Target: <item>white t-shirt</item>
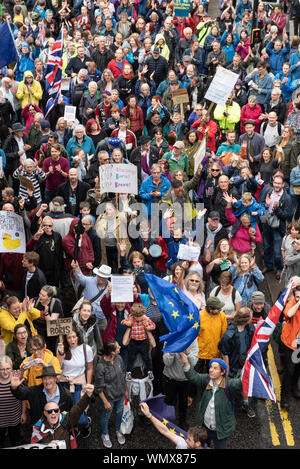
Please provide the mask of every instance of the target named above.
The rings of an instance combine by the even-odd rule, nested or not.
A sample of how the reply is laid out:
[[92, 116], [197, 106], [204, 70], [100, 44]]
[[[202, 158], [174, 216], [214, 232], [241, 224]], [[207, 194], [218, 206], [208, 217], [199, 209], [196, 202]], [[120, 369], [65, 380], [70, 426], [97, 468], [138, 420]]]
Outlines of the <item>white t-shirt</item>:
[[[85, 359], [84, 355], [83, 344], [71, 349], [72, 358], [69, 360], [64, 360], [62, 366], [62, 372], [64, 376], [68, 376], [74, 378], [75, 378], [81, 375], [85, 372]], [[93, 353], [92, 348], [88, 345], [86, 345], [86, 349], [87, 363], [92, 362], [93, 360]]]
[[179, 437], [177, 444], [175, 449], [187, 449], [188, 447], [186, 442], [187, 441], [183, 439], [185, 438]]
[[[217, 296], [217, 297], [221, 302], [225, 303], [224, 307], [222, 309], [226, 316], [229, 316], [235, 313], [235, 305], [237, 303], [241, 302], [242, 300], [240, 293], [236, 290], [235, 295], [235, 304], [234, 303], [233, 305], [232, 296], [232, 292], [228, 295], [224, 295], [221, 290], [220, 291]], [[216, 296], [216, 290], [220, 287], [216, 287], [211, 291], [210, 296]]]

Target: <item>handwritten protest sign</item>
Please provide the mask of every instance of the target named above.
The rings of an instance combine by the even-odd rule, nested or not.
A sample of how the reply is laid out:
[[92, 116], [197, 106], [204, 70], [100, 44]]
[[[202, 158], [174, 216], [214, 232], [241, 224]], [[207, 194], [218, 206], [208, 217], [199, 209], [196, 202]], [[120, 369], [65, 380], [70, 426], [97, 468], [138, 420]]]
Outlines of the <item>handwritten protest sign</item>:
[[178, 104], [189, 103], [189, 96], [186, 88], [182, 88], [184, 89], [179, 89], [172, 92], [172, 99], [174, 104], [176, 105]]
[[239, 75], [232, 72], [220, 66], [219, 66], [211, 83], [204, 97], [206, 99], [214, 103], [224, 106], [238, 79]]
[[133, 302], [133, 276], [131, 275], [126, 276], [116, 275], [111, 275], [111, 284], [112, 288], [111, 295], [111, 303], [118, 302]]
[[24, 187], [28, 189], [33, 192], [34, 191], [34, 187], [33, 182], [29, 179], [21, 175], [19, 175], [20, 184]]
[[26, 241], [24, 225], [22, 217], [13, 212], [4, 211], [0, 211], [0, 252], [21, 253], [26, 253]]
[[200, 247], [195, 246], [191, 246], [183, 244], [180, 244], [179, 247], [178, 256], [177, 254], [178, 259], [180, 259], [190, 261], [198, 261], [200, 253]]
[[60, 318], [56, 320], [51, 321], [47, 321], [47, 336], [67, 335], [68, 334], [72, 332], [72, 319], [71, 317], [69, 318]]
[[132, 164], [110, 164], [108, 165], [103, 165], [99, 167], [100, 189], [102, 194], [107, 192], [116, 193], [123, 193], [136, 194], [138, 193], [137, 174], [137, 167]]

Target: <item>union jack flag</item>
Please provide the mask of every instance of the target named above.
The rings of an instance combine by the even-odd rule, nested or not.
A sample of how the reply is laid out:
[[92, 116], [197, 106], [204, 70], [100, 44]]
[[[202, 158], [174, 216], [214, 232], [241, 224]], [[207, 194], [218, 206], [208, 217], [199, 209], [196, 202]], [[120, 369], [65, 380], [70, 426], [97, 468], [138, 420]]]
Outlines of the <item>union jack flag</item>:
[[255, 397], [266, 399], [270, 399], [276, 402], [276, 396], [271, 378], [266, 371], [262, 356], [262, 353], [269, 343], [277, 323], [284, 308], [288, 300], [290, 294], [293, 287], [293, 283], [290, 283], [287, 288], [279, 297], [273, 306], [264, 322], [255, 331], [252, 341], [241, 375], [244, 396]]
[[50, 97], [47, 103], [45, 111], [45, 118], [50, 111], [57, 102], [61, 90], [62, 68], [63, 62], [62, 58], [63, 48], [63, 28], [57, 38], [57, 39], [48, 55], [48, 60], [46, 69], [45, 74], [47, 86], [47, 90]]

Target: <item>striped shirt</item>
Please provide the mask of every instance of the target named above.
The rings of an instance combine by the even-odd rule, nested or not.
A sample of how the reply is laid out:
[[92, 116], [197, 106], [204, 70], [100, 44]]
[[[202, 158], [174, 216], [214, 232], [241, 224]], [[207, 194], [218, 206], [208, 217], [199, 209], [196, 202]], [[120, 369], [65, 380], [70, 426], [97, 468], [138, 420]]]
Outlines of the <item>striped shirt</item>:
[[0, 428], [19, 425], [22, 411], [22, 401], [15, 398], [11, 392], [10, 383], [4, 384], [0, 383]]
[[[46, 176], [43, 170], [39, 169], [34, 169], [31, 174], [28, 174], [24, 168], [20, 170], [18, 168], [14, 171], [13, 176], [14, 179], [19, 179], [19, 175], [25, 177], [31, 181], [34, 187], [33, 195], [38, 205], [40, 204], [42, 199], [41, 198], [40, 181], [44, 181], [46, 178]], [[20, 183], [19, 190], [19, 196], [25, 198], [25, 201], [28, 197], [28, 195], [27, 188], [23, 186]]]

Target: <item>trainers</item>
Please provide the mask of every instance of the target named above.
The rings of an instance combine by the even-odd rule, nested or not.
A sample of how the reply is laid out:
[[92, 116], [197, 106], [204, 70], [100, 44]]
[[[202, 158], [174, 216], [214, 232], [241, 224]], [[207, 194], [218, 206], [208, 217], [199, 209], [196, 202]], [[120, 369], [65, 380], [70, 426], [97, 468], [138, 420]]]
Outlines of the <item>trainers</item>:
[[132, 376], [131, 372], [127, 372], [126, 375], [126, 379], [127, 381], [131, 381], [132, 380]]
[[154, 378], [153, 372], [152, 371], [148, 371], [148, 378], [151, 380], [155, 379]]
[[242, 408], [246, 413], [249, 418], [254, 418], [256, 415], [254, 411], [250, 405], [245, 405], [245, 403], [242, 407]]
[[124, 436], [120, 431], [116, 431], [116, 434], [118, 442], [121, 445], [123, 445], [125, 442], [126, 441]]
[[112, 446], [112, 444], [110, 438], [108, 434], [102, 434], [101, 436], [103, 444], [106, 448], [111, 448]]

